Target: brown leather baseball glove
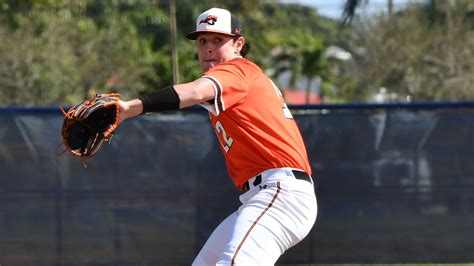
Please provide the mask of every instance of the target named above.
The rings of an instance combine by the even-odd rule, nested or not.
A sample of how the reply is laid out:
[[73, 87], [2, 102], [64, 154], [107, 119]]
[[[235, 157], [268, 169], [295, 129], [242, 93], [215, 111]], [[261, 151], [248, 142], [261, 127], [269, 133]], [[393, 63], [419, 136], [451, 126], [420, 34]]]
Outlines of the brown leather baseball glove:
[[110, 94], [98, 94], [94, 97], [83, 102], [73, 107], [66, 112], [61, 109], [65, 116], [61, 132], [64, 144], [67, 150], [76, 156], [86, 158], [93, 156], [100, 148], [104, 141], [109, 142], [118, 126], [119, 109], [118, 102], [121, 96], [119, 93], [112, 93]]

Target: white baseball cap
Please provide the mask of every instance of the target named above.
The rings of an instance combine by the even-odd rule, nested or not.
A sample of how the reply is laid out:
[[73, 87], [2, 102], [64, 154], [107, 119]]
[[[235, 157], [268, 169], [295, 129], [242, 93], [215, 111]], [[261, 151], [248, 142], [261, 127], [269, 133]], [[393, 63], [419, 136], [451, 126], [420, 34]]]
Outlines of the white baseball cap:
[[227, 10], [219, 8], [212, 8], [199, 15], [196, 21], [196, 31], [191, 32], [186, 35], [188, 39], [195, 40], [199, 34], [206, 32], [212, 32], [224, 34], [232, 36], [242, 36], [242, 30], [240, 25], [240, 21]]

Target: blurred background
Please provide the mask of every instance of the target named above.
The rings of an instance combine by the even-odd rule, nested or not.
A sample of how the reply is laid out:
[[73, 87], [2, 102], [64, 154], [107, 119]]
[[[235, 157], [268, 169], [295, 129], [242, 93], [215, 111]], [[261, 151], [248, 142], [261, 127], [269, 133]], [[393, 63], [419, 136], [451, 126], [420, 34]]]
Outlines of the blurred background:
[[73, 104], [98, 92], [118, 91], [127, 98], [175, 83], [193, 80], [201, 74], [193, 41], [186, 40], [185, 34], [193, 30], [196, 16], [211, 6], [227, 8], [241, 18], [246, 38], [252, 46], [249, 58], [259, 64], [278, 84], [290, 104], [315, 103], [372, 102], [454, 101], [474, 98], [472, 86], [474, 58], [474, 3], [470, 0], [284, 0], [195, 1], [187, 0], [111, 0], [105, 1], [75, 0], [0, 0], [0, 82], [0, 106]]

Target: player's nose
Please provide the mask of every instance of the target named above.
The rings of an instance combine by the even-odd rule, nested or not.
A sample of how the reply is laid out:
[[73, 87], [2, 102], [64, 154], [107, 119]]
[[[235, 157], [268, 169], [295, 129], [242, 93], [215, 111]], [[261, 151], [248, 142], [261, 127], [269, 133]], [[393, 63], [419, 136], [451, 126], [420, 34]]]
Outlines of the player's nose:
[[212, 52], [215, 48], [216, 50], [216, 45], [212, 42], [207, 42], [205, 46], [205, 48], [207, 52]]

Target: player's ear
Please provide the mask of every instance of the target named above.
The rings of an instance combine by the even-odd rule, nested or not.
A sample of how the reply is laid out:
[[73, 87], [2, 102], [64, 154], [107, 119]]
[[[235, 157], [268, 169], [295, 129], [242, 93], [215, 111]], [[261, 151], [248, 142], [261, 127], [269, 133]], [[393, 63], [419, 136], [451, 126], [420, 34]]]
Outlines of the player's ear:
[[235, 53], [240, 54], [241, 51], [245, 44], [245, 38], [241, 36], [237, 38], [234, 38], [234, 45]]

